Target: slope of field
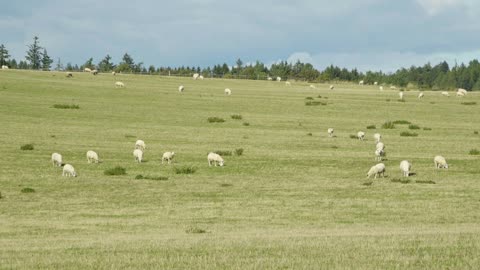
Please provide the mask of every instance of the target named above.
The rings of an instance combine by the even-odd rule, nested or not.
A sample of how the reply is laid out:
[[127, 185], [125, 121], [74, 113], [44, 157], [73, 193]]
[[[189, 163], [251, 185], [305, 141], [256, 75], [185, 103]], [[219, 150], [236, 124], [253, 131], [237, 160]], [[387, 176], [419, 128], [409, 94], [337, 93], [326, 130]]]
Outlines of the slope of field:
[[[66, 78], [62, 73], [16, 71], [0, 71], [0, 269], [27, 269], [285, 269], [474, 269], [480, 265], [480, 156], [468, 154], [471, 149], [480, 149], [480, 115], [480, 95], [473, 93], [464, 98], [443, 97], [437, 92], [426, 92], [423, 100], [416, 99], [417, 91], [405, 92], [405, 102], [399, 102], [397, 92], [389, 90], [381, 92], [372, 86], [337, 85], [334, 91], [319, 83], [314, 90], [303, 83], [294, 83], [289, 87], [282, 82], [219, 80], [147, 76], [75, 73], [73, 78]], [[366, 172], [374, 163], [375, 144], [372, 135], [381, 132], [387, 151], [387, 178], [366, 179]], [[61, 168], [52, 167], [49, 156], [54, 152], [62, 153], [65, 162], [73, 165], [79, 174], [77, 178], [61, 177]], [[244, 148], [243, 155], [225, 156], [226, 167], [208, 167], [206, 156], [209, 151], [231, 151]], [[137, 138], [146, 141], [145, 163], [135, 164], [132, 153]], [[403, 182], [398, 165], [404, 158], [412, 162], [415, 175]], [[411, 131], [407, 125], [398, 125], [393, 129], [380, 129], [387, 120], [407, 120], [421, 128]], [[449, 170], [434, 170], [434, 155], [445, 155], [450, 166]], [[116, 166], [126, 167], [127, 176], [106, 176], [103, 171]], [[97, 150], [103, 163], [87, 164], [85, 153], [89, 150]], [[176, 151], [173, 165], [161, 165], [161, 158], [164, 151]], [[176, 174], [174, 168], [193, 165], [197, 170], [192, 174]], [[364, 142], [348, 137], [360, 130], [367, 132]], [[80, 109], [56, 109], [53, 104], [76, 104]], [[168, 180], [134, 179], [139, 174], [152, 177], [167, 176]], [[225, 123], [208, 123], [207, 117], [225, 118]], [[401, 137], [403, 131], [416, 132], [418, 137]], [[21, 151], [20, 146], [32, 143], [35, 150]], [[326, 129], [334, 127], [336, 137], [328, 138]], [[126, 88], [114, 88], [115, 80], [124, 81]], [[305, 106], [307, 101], [319, 101], [327, 105]], [[232, 89], [232, 96], [225, 96], [222, 90], [227, 87]], [[242, 120], [231, 119], [231, 114], [241, 114]], [[183, 94], [177, 90], [182, 83], [186, 87]], [[33, 188], [35, 192], [21, 192], [25, 188]], [[462, 102], [479, 102], [463, 106]], [[374, 124], [377, 129], [365, 129]]]

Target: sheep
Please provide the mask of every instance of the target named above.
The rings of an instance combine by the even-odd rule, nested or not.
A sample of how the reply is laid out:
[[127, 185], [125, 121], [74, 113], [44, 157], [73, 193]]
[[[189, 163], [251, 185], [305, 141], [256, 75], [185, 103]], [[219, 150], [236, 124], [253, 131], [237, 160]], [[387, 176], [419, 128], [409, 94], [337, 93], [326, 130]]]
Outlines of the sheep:
[[424, 97], [424, 93], [422, 92], [421, 91], [418, 95], [418, 99], [420, 99]]
[[201, 75], [197, 77], [199, 78], [197, 79], [203, 80], [205, 78], [203, 77], [205, 76]]
[[459, 97], [463, 97], [466, 95], [462, 92], [458, 91], [456, 94], [457, 97], [461, 96]]
[[364, 80], [360, 80], [362, 81], [359, 81], [359, 85], [364, 85]]
[[72, 72], [66, 72], [66, 77], [69, 78], [73, 77], [73, 76]]
[[374, 83], [375, 86], [379, 84], [378, 83], [376, 80]]
[[404, 94], [403, 92], [399, 92], [399, 99], [402, 100], [403, 100]]
[[113, 70], [111, 74], [114, 76], [116, 75], [116, 72], [114, 71]]
[[333, 137], [334, 129], [332, 128], [328, 128], [327, 132], [329, 136], [329, 137]]
[[77, 174], [73, 166], [69, 164], [66, 164], [63, 168], [62, 176], [66, 176], [71, 177], [69, 176], [77, 177]]
[[370, 168], [370, 169], [367, 173], [367, 178], [370, 178], [370, 176], [374, 175], [374, 179], [376, 179], [378, 175], [379, 176], [385, 177], [385, 165], [382, 163], [378, 163]]
[[314, 86], [316, 85], [311, 84], [309, 87], [313, 89], [317, 88]]
[[376, 132], [373, 136], [373, 138], [374, 138], [376, 143], [379, 143], [381, 139], [381, 134], [377, 133]]
[[272, 81], [273, 79], [273, 78], [269, 76], [268, 78], [267, 76], [267, 79], [268, 81]]
[[385, 146], [384, 143], [380, 142], [379, 141], [376, 145], [376, 149], [379, 150], [385, 150]]
[[334, 85], [330, 85], [329, 88], [330, 90], [334, 90]]
[[94, 75], [97, 75], [98, 74], [98, 70], [95, 69], [90, 72]]
[[193, 75], [193, 79], [196, 80], [198, 79], [199, 75], [200, 74], [196, 73], [194, 74]]
[[139, 149], [143, 151], [145, 151], [146, 147], [146, 145], [144, 141], [142, 140], [137, 140], [135, 144], [135, 149]]
[[467, 90], [463, 89], [464, 88], [459, 88], [457, 91], [458, 94], [459, 92], [465, 94], [463, 95], [467, 95]]
[[211, 152], [210, 152], [207, 157], [207, 159], [210, 167], [213, 161], [214, 166], [217, 166], [217, 163], [220, 166], [224, 166], [224, 162], [223, 158], [219, 155], [215, 153]]
[[89, 163], [99, 163], [99, 158], [97, 153], [91, 150], [88, 150], [86, 154], [88, 164]]
[[375, 152], [376, 159], [374, 160], [378, 161], [382, 161], [384, 159], [382, 158], [386, 156], [386, 152], [384, 150], [380, 149], [376, 149]]
[[54, 167], [57, 166], [59, 167], [62, 166], [62, 155], [58, 153], [53, 153], [51, 156], [51, 160], [53, 164]]
[[286, 86], [290, 86], [292, 84], [288, 81], [286, 81], [285, 84]]
[[93, 71], [89, 68], [84, 68], [84, 72], [91, 72]]
[[178, 87], [178, 90], [181, 94], [184, 90], [184, 87], [185, 86], [181, 85]]
[[174, 158], [175, 154], [174, 152], [165, 152], [162, 157], [162, 164], [163, 164], [165, 160], [166, 160], [168, 164], [171, 164], [172, 159]]
[[125, 84], [123, 82], [117, 81], [116, 83], [115, 81], [115, 86], [116, 88], [120, 87], [121, 88], [125, 87]]
[[10, 68], [6, 65], [2, 65], [1, 69], [3, 70], [7, 70]]
[[135, 149], [133, 152], [134, 157], [136, 162], [141, 163], [143, 158], [143, 151], [139, 149]]
[[224, 91], [225, 95], [231, 95], [231, 90], [228, 88], [227, 87]]
[[279, 81], [277, 82], [281, 81], [281, 77], [276, 77], [276, 81]]
[[442, 90], [441, 95], [448, 97], [449, 97], [449, 93], [447, 91], [443, 91]]
[[390, 86], [391, 91], [392, 90], [395, 90], [396, 88], [396, 86]]
[[360, 131], [357, 133], [357, 137], [358, 139], [363, 141], [364, 140], [365, 134], [363, 131]]
[[409, 177], [411, 168], [412, 167], [411, 163], [406, 160], [402, 160], [404, 161], [401, 161], [400, 166], [399, 165], [401, 172], [402, 172], [404, 177]]
[[380, 86], [379, 89], [381, 91], [385, 90], [384, 89], [383, 86]]
[[445, 158], [442, 156], [438, 156], [440, 155], [436, 156], [435, 155], [434, 160], [435, 168], [438, 169], [443, 168], [448, 169], [448, 165]]

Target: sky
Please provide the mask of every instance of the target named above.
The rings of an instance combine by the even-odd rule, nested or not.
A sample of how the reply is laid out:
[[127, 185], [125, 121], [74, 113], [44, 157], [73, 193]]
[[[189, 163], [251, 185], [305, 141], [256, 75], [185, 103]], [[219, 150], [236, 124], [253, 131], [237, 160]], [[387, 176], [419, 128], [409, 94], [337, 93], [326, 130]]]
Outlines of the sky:
[[41, 44], [56, 61], [59, 57], [62, 63], [84, 64], [91, 56], [96, 64], [109, 53], [115, 63], [119, 62], [124, 53], [130, 54], [136, 62], [142, 62], [147, 66], [198, 66], [203, 67], [226, 63], [232, 66], [239, 57], [245, 63], [252, 63], [258, 60], [269, 65], [282, 60], [309, 62], [320, 70], [331, 64], [342, 67], [377, 71], [392, 72], [399, 68], [428, 63], [436, 64], [444, 60], [451, 64], [465, 62], [480, 58], [480, 0], [274, 0], [184, 0], [168, 1], [160, 0], [114, 1], [85, 0], [79, 1], [25, 0], [3, 2], [0, 9], [0, 40], [17, 61], [24, 59], [27, 46], [37, 34]]

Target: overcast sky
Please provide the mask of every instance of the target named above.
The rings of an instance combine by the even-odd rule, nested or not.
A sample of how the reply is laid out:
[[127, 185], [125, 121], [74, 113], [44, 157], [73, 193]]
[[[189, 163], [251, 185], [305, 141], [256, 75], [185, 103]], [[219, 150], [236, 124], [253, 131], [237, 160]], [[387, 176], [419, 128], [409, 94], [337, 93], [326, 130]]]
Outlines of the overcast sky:
[[392, 71], [398, 68], [429, 63], [435, 64], [443, 60], [453, 63], [467, 62], [475, 58], [480, 58], [480, 0], [274, 0], [246, 0], [240, 1], [218, 0], [164, 0], [111, 1], [89, 0], [76, 1], [30, 0], [15, 0], [2, 3], [0, 9], [0, 43], [5, 44], [11, 55], [18, 60], [24, 59], [27, 44], [31, 43], [33, 36], [38, 35], [41, 43], [55, 60], [60, 57], [63, 63], [69, 62], [82, 64], [91, 56], [97, 64], [107, 53], [113, 57], [114, 62], [119, 62], [126, 51], [138, 62], [143, 61], [145, 65], [166, 66], [209, 66], [224, 62], [233, 65], [238, 57], [246, 63], [259, 60], [267, 64], [282, 60], [311, 62], [319, 70], [331, 64], [349, 68], [357, 67], [361, 70], [377, 70]]

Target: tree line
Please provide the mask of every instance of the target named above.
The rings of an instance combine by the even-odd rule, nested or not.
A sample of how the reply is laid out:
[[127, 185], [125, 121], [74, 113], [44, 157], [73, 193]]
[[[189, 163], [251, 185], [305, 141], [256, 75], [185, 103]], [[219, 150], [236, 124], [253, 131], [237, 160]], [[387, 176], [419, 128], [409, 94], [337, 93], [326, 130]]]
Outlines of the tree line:
[[[237, 78], [256, 80], [265, 80], [269, 77], [273, 78], [280, 77], [284, 80], [299, 80], [313, 82], [324, 82], [341, 81], [356, 82], [363, 80], [365, 84], [387, 84], [401, 87], [440, 90], [447, 90], [457, 88], [463, 88], [469, 90], [480, 90], [480, 62], [475, 59], [466, 64], [456, 64], [452, 67], [445, 61], [433, 66], [429, 63], [419, 67], [402, 68], [392, 73], [385, 73], [381, 71], [372, 71], [362, 72], [355, 69], [347, 69], [331, 65], [321, 71], [314, 68], [312, 64], [298, 61], [294, 63], [283, 61], [273, 64], [269, 67], [259, 61], [245, 65], [241, 59], [237, 59], [234, 66], [230, 66], [226, 63], [220, 64], [205, 68], [184, 66], [176, 67], [156, 67], [152, 65], [147, 67], [141, 62], [136, 63], [130, 54], [125, 53], [118, 64], [113, 63], [111, 55], [107, 55], [97, 63], [91, 58], [81, 65], [68, 63], [64, 65], [58, 58], [54, 70], [81, 71], [87, 68], [96, 69], [100, 72], [136, 73], [157, 75], [180, 76], [190, 76], [194, 73], [198, 73], [206, 77]], [[10, 58], [9, 52], [3, 44], [0, 45], [0, 64], [19, 69], [51, 70], [54, 60], [47, 54], [47, 49], [40, 46], [39, 38], [35, 36], [32, 44], [27, 45], [25, 60], [18, 61]]]

